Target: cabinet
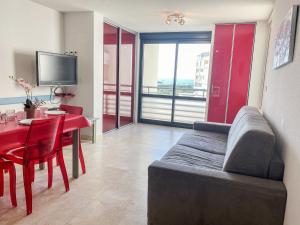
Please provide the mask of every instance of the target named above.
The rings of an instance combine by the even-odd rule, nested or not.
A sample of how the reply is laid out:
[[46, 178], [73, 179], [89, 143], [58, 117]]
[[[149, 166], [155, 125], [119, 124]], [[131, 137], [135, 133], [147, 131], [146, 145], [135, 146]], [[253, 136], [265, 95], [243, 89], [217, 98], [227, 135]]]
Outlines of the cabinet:
[[256, 24], [221, 24], [216, 25], [214, 41], [214, 46], [210, 89], [208, 111], [207, 119], [209, 122], [232, 123], [237, 113], [241, 107], [247, 104], [252, 61], [253, 49]]

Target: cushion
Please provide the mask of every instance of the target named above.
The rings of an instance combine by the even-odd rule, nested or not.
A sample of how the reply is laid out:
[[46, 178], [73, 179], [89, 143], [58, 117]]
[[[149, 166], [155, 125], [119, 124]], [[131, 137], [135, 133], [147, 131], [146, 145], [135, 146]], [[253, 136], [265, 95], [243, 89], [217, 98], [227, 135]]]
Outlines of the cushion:
[[226, 134], [212, 132], [202, 131], [198, 131], [192, 130], [194, 131], [189, 131], [185, 133], [182, 137], [177, 143], [177, 144], [193, 148], [207, 152], [215, 154], [218, 154], [225, 155], [226, 151], [227, 142], [227, 138], [228, 138]]
[[177, 144], [168, 152], [166, 154], [161, 160], [161, 161], [170, 163], [179, 164], [192, 167], [201, 168], [211, 169], [222, 170], [224, 159], [224, 155], [216, 154], [214, 154], [185, 146]]
[[257, 109], [253, 107], [245, 106], [240, 110], [235, 119], [229, 132], [227, 147], [223, 168], [224, 171], [259, 177], [268, 177], [269, 166], [273, 153], [275, 141], [275, 137], [273, 132], [267, 122]]

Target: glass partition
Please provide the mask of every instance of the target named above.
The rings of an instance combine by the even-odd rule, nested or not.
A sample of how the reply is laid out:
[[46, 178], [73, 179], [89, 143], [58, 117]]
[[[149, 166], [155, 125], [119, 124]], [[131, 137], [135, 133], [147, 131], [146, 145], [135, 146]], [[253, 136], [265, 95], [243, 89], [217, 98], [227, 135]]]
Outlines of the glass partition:
[[103, 133], [117, 128], [118, 120], [117, 92], [118, 92], [117, 84], [118, 64], [118, 41], [119, 29], [111, 25], [104, 23], [104, 45], [103, 80]]
[[134, 100], [134, 82], [135, 60], [135, 34], [129, 32], [122, 29], [121, 34], [120, 57], [120, 66], [119, 70], [120, 80], [120, 101], [119, 105], [120, 109], [119, 114], [120, 112], [120, 126], [128, 125], [133, 122]]

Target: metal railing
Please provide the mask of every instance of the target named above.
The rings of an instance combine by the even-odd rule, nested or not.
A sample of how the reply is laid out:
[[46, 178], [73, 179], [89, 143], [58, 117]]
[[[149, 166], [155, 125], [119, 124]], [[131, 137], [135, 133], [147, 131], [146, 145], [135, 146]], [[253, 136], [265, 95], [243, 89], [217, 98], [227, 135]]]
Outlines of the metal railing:
[[[207, 90], [205, 89], [178, 87], [176, 89], [178, 96], [196, 97], [204, 100], [193, 100], [175, 99], [174, 121], [184, 123], [191, 124], [196, 121], [204, 121], [206, 113], [206, 98]], [[159, 98], [143, 96], [142, 101], [141, 118], [146, 119], [164, 121], [171, 122], [172, 106], [172, 98]], [[116, 102], [116, 85], [110, 84], [105, 84], [104, 89], [104, 114], [111, 115], [115, 115], [116, 109], [115, 110]], [[123, 88], [123, 91], [120, 91], [120, 111], [121, 115], [131, 115], [131, 98], [132, 94], [131, 90], [132, 86], [130, 85], [121, 85], [120, 89]], [[143, 94], [155, 95], [155, 94], [164, 92], [165, 94], [167, 90], [172, 92], [173, 89], [169, 87], [165, 87], [143, 86]]]
[[[117, 88], [116, 84], [104, 83], [104, 89], [103, 94], [104, 92], [103, 101], [103, 114], [108, 115], [115, 115], [116, 113], [116, 98]], [[122, 116], [131, 117], [132, 111], [131, 107], [132, 103], [133, 94], [132, 89], [132, 85], [120, 85], [120, 115]]]
[[[175, 100], [174, 118], [174, 122], [178, 122], [191, 124], [197, 121], [204, 121], [206, 113], [206, 101], [179, 100]], [[143, 97], [142, 100], [141, 118], [144, 119], [164, 121], [171, 122], [172, 106], [172, 99], [158, 99], [150, 97]]]
[[[206, 98], [207, 96], [207, 89], [193, 88], [192, 87], [180, 86], [177, 85], [175, 89], [175, 95], [178, 96], [186, 96], [193, 97]], [[152, 94], [165, 95], [173, 95], [173, 87], [169, 85], [161, 85], [159, 86], [143, 86], [142, 89], [143, 90], [142, 93], [145, 94], [149, 94], [154, 95]]]

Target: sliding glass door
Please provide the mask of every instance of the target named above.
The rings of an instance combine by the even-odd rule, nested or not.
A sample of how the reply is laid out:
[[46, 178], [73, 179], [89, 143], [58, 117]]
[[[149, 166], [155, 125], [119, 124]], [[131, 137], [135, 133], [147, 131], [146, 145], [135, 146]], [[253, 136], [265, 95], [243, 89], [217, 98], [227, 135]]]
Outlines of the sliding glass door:
[[104, 47], [103, 78], [103, 133], [115, 129], [118, 125], [118, 94], [117, 96], [118, 90], [118, 58], [119, 46], [118, 48], [119, 38], [119, 28], [113, 26], [105, 23], [104, 26]]
[[134, 101], [134, 88], [135, 66], [135, 34], [129, 32], [107, 23], [104, 23], [104, 68], [103, 75], [104, 73], [103, 86], [103, 126], [102, 128], [103, 132], [107, 132], [129, 124], [133, 123]]
[[[171, 34], [156, 35], [150, 34], [150, 38], [147, 34], [141, 35], [141, 68], [139, 106], [139, 122], [187, 127], [191, 127], [194, 121], [204, 121], [206, 116], [206, 111], [207, 101], [206, 103], [208, 81], [210, 57], [210, 32], [203, 33], [189, 33], [185, 35]], [[168, 38], [175, 36], [172, 40], [163, 38], [168, 36]]]
[[119, 71], [120, 79], [120, 103], [119, 107], [120, 117], [120, 126], [124, 126], [133, 123], [134, 103], [134, 86], [135, 64], [135, 36], [136, 35], [124, 30], [121, 30], [121, 34], [120, 57], [120, 67]]
[[210, 44], [185, 43], [187, 44], [178, 44], [178, 54], [177, 69], [176, 78], [174, 112], [174, 122], [191, 124], [197, 121], [205, 121], [207, 91], [209, 70], [210, 48]]
[[143, 75], [142, 98], [142, 102], [141, 113], [142, 119], [154, 120], [167, 122], [171, 122], [172, 114], [172, 100], [174, 84], [175, 61], [176, 53], [176, 44], [144, 44], [144, 54]]

